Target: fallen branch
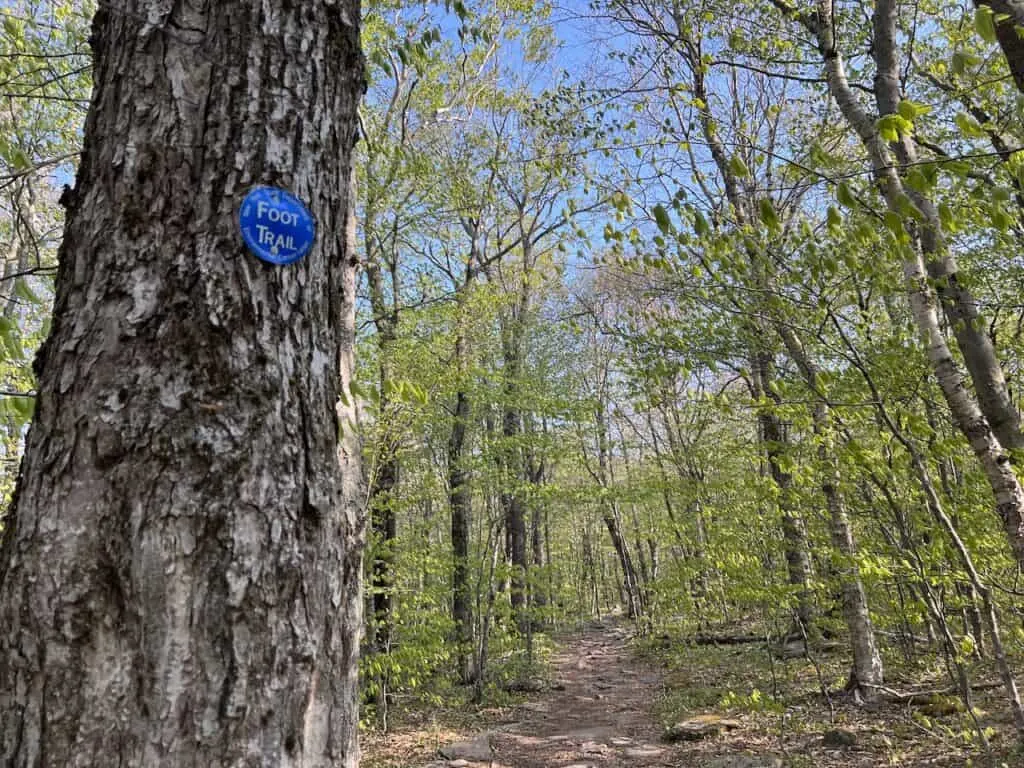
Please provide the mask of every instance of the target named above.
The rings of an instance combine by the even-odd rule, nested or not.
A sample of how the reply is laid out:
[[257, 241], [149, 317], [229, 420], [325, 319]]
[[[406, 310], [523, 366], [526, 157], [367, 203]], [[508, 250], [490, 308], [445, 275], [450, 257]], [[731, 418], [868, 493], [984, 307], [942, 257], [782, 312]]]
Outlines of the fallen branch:
[[[919, 691], [903, 692], [881, 685], [873, 685], [861, 683], [862, 686], [872, 688], [881, 692], [887, 701], [901, 704], [920, 705], [931, 703], [934, 696], [953, 695], [958, 695], [959, 691], [956, 686], [949, 686], [942, 688]], [[977, 683], [970, 686], [971, 691], [982, 691], [995, 689], [1001, 687], [1001, 683]]]
[[766, 642], [766, 638], [762, 635], [732, 635], [718, 636], [698, 635], [694, 637], [683, 639], [682, 643], [704, 646], [749, 644]]

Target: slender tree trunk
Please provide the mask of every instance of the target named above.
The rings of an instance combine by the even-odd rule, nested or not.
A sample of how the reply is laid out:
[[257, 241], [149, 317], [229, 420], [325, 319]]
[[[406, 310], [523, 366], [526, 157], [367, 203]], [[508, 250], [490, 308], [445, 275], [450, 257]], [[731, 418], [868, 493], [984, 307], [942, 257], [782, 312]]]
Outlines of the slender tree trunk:
[[[792, 474], [783, 467], [786, 455], [791, 448], [785, 426], [775, 413], [772, 405], [761, 409], [757, 417], [770, 475], [779, 492], [779, 506], [789, 584], [796, 590], [796, 617], [806, 632], [810, 632], [813, 619], [812, 599], [810, 586], [812, 575], [806, 529], [796, 506], [794, 495]], [[753, 362], [756, 395], [771, 398], [772, 362], [767, 353], [757, 353]]]
[[485, 606], [478, 605], [478, 613], [482, 616], [476, 660], [473, 673], [474, 701], [478, 703], [483, 700], [489, 651], [489, 642], [492, 621], [497, 594], [496, 572], [501, 553], [501, 524], [490, 528], [494, 532], [488, 537], [489, 569], [486, 574], [481, 574], [480, 585], [487, 584], [487, 594]]
[[[191, 4], [124, 0], [111, 10], [101, 4], [93, 24], [95, 83], [77, 184], [69, 196], [52, 332], [37, 360], [39, 394], [17, 493], [5, 526], [0, 564], [0, 762], [5, 766], [294, 766], [357, 766], [356, 668], [361, 615], [361, 531], [359, 451], [339, 397], [352, 369], [355, 252], [350, 177], [358, 100], [363, 87], [357, 2], [251, 2]], [[318, 240], [304, 260], [284, 268], [260, 263], [243, 247], [235, 219], [242, 195], [256, 183], [287, 187], [306, 202], [318, 223]]]
[[594, 549], [593, 538], [589, 525], [585, 525], [583, 530], [582, 551], [583, 556], [584, 580], [589, 581], [590, 587], [588, 594], [591, 615], [600, 617], [600, 611], [599, 566]]
[[[630, 618], [639, 619], [643, 614], [643, 597], [641, 587], [626, 538], [623, 533], [617, 502], [606, 500], [601, 503], [602, 517], [614, 547], [622, 573], [622, 595]], [[611, 475], [609, 439], [604, 400], [605, 394], [602, 386], [595, 413], [595, 424], [597, 429], [598, 455], [598, 479], [605, 489], [611, 489]]]
[[[473, 621], [468, 579], [472, 509], [472, 499], [463, 455], [470, 408], [468, 396], [463, 389], [456, 394], [456, 405], [448, 447], [448, 476], [453, 554], [452, 589], [452, 608], [458, 646], [458, 665], [462, 682], [470, 682], [473, 676], [469, 668], [467, 651], [471, 644]], [[461, 358], [465, 348], [465, 339], [460, 335], [456, 341], [456, 356]]]
[[[525, 479], [524, 455], [517, 443], [522, 431], [522, 414], [518, 403], [522, 362], [522, 328], [525, 299], [523, 299], [510, 318], [506, 318], [502, 333], [503, 358], [505, 367], [504, 398], [502, 417], [502, 433], [504, 440], [502, 454], [505, 473], [505, 485], [501, 492], [501, 501], [504, 512], [509, 561], [511, 566], [510, 601], [517, 626], [524, 635], [527, 628], [527, 578], [528, 568], [525, 508], [521, 486]], [[523, 286], [524, 297], [528, 287]]]
[[465, 218], [462, 223], [470, 242], [469, 254], [462, 283], [456, 283], [456, 335], [454, 349], [458, 382], [455, 405], [447, 449], [447, 473], [453, 554], [452, 577], [452, 614], [456, 629], [457, 661], [460, 677], [464, 683], [475, 682], [476, 673], [469, 650], [472, 646], [474, 621], [469, 584], [469, 564], [472, 522], [472, 496], [465, 456], [471, 408], [467, 380], [470, 362], [470, 350], [466, 330], [466, 303], [478, 273], [485, 248], [483, 241], [480, 220]]
[[[372, 626], [370, 630], [374, 652], [386, 653], [390, 650], [393, 625], [392, 612], [394, 581], [394, 546], [397, 535], [397, 519], [393, 502], [393, 494], [398, 483], [400, 466], [396, 457], [385, 448], [381, 452], [371, 485], [369, 497], [375, 554], [373, 558], [371, 578], [372, 606]], [[381, 403], [384, 408], [387, 400], [382, 394]]]
[[[908, 439], [884, 409], [877, 392], [873, 392], [876, 399], [876, 406], [892, 433], [908, 452], [912, 466], [924, 493], [928, 508], [943, 530], [947, 533], [956, 554], [972, 586], [981, 599], [996, 666], [1007, 695], [1019, 742], [1024, 743], [1024, 710], [1014, 676], [1003, 644], [995, 606], [991, 596], [991, 589], [984, 581], [975, 566], [971, 555], [954, 524], [944, 509], [923, 457], [914, 443]], [[969, 686], [963, 686], [965, 699], [970, 696]], [[943, 628], [949, 641], [949, 632], [943, 619]], [[941, 613], [937, 612], [938, 618], [942, 619]]]
[[988, 7], [993, 12], [997, 39], [1002, 49], [1018, 89], [1024, 93], [1024, 38], [1022, 38], [1020, 29], [1024, 27], [1024, 0], [974, 0], [974, 4], [979, 7]]
[[816, 401], [812, 413], [814, 429], [819, 441], [818, 455], [822, 477], [821, 487], [829, 514], [832, 543], [844, 559], [839, 575], [841, 580], [843, 611], [850, 637], [853, 654], [853, 665], [848, 687], [868, 701], [876, 699], [884, 678], [883, 666], [870, 616], [867, 599], [856, 561], [857, 551], [840, 484], [839, 470], [835, 455], [831, 447], [831, 431], [829, 407], [821, 388], [821, 376], [817, 365], [808, 355], [806, 349], [794, 330], [784, 323], [778, 323], [777, 330], [785, 348], [803, 375], [808, 388]]
[[[372, 612], [368, 625], [369, 645], [375, 653], [389, 653], [392, 639], [393, 567], [395, 541], [397, 537], [397, 518], [394, 503], [394, 493], [399, 480], [400, 464], [389, 422], [392, 407], [390, 394], [393, 381], [391, 351], [398, 334], [399, 311], [397, 301], [397, 266], [393, 258], [389, 265], [386, 254], [373, 244], [373, 238], [366, 237], [367, 278], [371, 309], [376, 330], [378, 361], [379, 415], [369, 499], [373, 543], [370, 585]], [[386, 719], [387, 680], [380, 679], [379, 713]], [[375, 231], [376, 212], [369, 205], [366, 214], [366, 232]], [[383, 268], [388, 265], [392, 284], [390, 302], [386, 293]]]
[[[810, 632], [813, 613], [811, 589], [812, 570], [805, 525], [797, 507], [794, 496], [792, 474], [782, 465], [791, 449], [786, 428], [772, 405], [759, 409], [757, 420], [770, 474], [779, 492], [779, 505], [789, 584], [797, 591], [796, 619], [802, 625], [801, 634]], [[757, 221], [758, 202], [755, 191], [733, 168], [729, 151], [721, 138], [722, 134], [712, 111], [706, 81], [706, 68], [699, 43], [693, 40], [684, 15], [676, 8], [673, 13], [674, 29], [671, 33], [677, 42], [676, 50], [689, 69], [694, 96], [703, 106], [698, 112], [699, 124], [713, 161], [721, 177], [724, 190], [738, 225], [743, 227]], [[766, 312], [762, 299], [756, 297], [752, 306], [736, 305], [749, 314], [750, 354], [753, 368], [755, 397], [778, 402], [772, 388], [774, 376], [773, 349], [764, 340], [771, 329], [760, 317]], [[755, 275], [763, 276], [762, 255], [757, 245], [747, 244], [745, 248]]]
[[[816, 38], [830, 91], [846, 121], [857, 134], [870, 156], [872, 168], [890, 210], [899, 214], [908, 198], [923, 217], [917, 247], [904, 247], [904, 271], [912, 313], [924, 344], [927, 356], [956, 424], [970, 444], [995, 497], [996, 509], [1018, 563], [1024, 563], [1024, 492], [1005, 451], [1024, 445], [1017, 415], [975, 301], [956, 280], [956, 263], [943, 242], [935, 206], [921, 194], [904, 185], [885, 141], [880, 137], [874, 117], [862, 106], [847, 79], [843, 57], [837, 48], [830, 0], [817, 0], [815, 13], [803, 13], [783, 0], [772, 0], [784, 13], [800, 22]], [[895, 8], [894, 0], [878, 0], [873, 17], [876, 102], [881, 115], [895, 113], [900, 96], [894, 24]], [[951, 324], [973, 382], [977, 399], [968, 391], [939, 322], [936, 304], [941, 303]], [[903, 136], [894, 146], [896, 160], [905, 165], [914, 158], [910, 137]]]
[[[544, 545], [543, 526], [546, 510], [543, 502], [539, 500], [539, 492], [545, 483], [546, 469], [544, 460], [536, 455], [536, 449], [532, 446], [528, 453], [527, 464], [527, 476], [534, 493], [530, 493], [533, 500], [530, 525], [530, 555], [531, 567], [535, 571], [530, 583], [530, 602], [533, 607], [543, 609], [549, 602], [547, 584], [535, 575], [544, 568]], [[543, 623], [538, 615], [534, 615], [531, 620], [536, 627], [540, 627]], [[537, 439], [534, 431], [531, 427], [530, 433], [533, 443]]]
[[865, 700], [877, 699], [878, 688], [884, 681], [883, 666], [870, 617], [866, 594], [855, 559], [857, 551], [843, 496], [839, 490], [839, 477], [834, 458], [824, 442], [818, 451], [824, 474], [822, 488], [831, 521], [831, 534], [833, 545], [842, 555], [843, 565], [839, 573], [842, 586], [842, 600], [844, 616], [850, 636], [853, 655], [853, 663], [848, 688], [858, 692]]
[[[645, 541], [636, 502], [632, 502], [629, 507], [634, 549], [636, 556], [636, 561], [639, 571], [638, 592], [642, 606], [648, 604], [653, 578], [653, 565], [649, 565], [647, 559], [647, 552], [656, 553], [656, 548], [650, 546], [645, 548]], [[627, 486], [633, 485], [631, 474], [631, 464], [629, 456], [629, 447], [622, 431], [620, 429], [619, 440], [622, 462]], [[610, 464], [608, 469], [610, 484], [615, 485], [614, 472]], [[647, 544], [654, 544], [651, 540], [647, 538]]]
[[[669, 477], [667, 472], [658, 434], [650, 410], [648, 410], [646, 417], [655, 457], [655, 463], [658, 469], [661, 482], [662, 496], [663, 502], [676, 543], [681, 553], [689, 556], [688, 548], [679, 526], [671, 491], [669, 485]], [[673, 548], [673, 554], [675, 554], [675, 548]], [[665, 429], [669, 429], [668, 424]]]

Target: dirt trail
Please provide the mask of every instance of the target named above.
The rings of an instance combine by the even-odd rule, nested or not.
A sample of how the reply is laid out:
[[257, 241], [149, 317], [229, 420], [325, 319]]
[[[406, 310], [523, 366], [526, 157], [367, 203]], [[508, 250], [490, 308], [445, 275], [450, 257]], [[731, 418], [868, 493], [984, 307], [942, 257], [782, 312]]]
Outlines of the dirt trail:
[[[552, 660], [554, 688], [538, 692], [516, 707], [481, 711], [487, 724], [467, 738], [465, 726], [408, 729], [386, 744], [367, 742], [367, 765], [383, 768], [715, 768], [865, 768], [892, 764], [910, 767], [951, 768], [967, 765], [967, 757], [978, 757], [977, 745], [940, 734], [968, 733], [963, 714], [924, 713], [938, 725], [930, 738], [922, 738], [921, 716], [902, 703], [862, 707], [836, 693], [828, 703], [821, 699], [818, 674], [805, 660], [779, 661], [769, 674], [748, 649], [692, 648], [686, 664], [669, 675], [655, 662], [645, 662], [632, 652], [629, 627], [607, 623], [591, 625], [576, 635], [562, 638]], [[978, 695], [980, 704], [996, 713], [986, 718], [1004, 765], [1020, 765], [1019, 757], [1009, 757], [1014, 748], [1013, 727], [1004, 703]], [[720, 699], [728, 692], [766, 689], [776, 680], [789, 696], [784, 711], [770, 708], [728, 707]], [[671, 706], [685, 720], [673, 726], [681, 741], [668, 743], [657, 709], [670, 684]], [[841, 679], [846, 663], [841, 656], [824, 658], [830, 678]]]
[[[431, 763], [430, 768], [449, 766], [487, 766], [491, 768], [647, 768], [666, 766], [708, 765], [706, 752], [698, 761], [688, 754], [696, 744], [666, 744], [662, 739], [663, 730], [651, 710], [662, 692], [663, 672], [636, 659], [628, 645], [628, 629], [605, 626], [589, 628], [573, 638], [566, 639], [553, 659], [555, 687], [517, 708], [515, 722], [500, 726], [467, 742], [449, 746], [441, 751], [450, 760]], [[741, 764], [761, 766], [760, 761]], [[737, 765], [729, 760], [718, 765]], [[762, 765], [773, 766], [770, 758]]]

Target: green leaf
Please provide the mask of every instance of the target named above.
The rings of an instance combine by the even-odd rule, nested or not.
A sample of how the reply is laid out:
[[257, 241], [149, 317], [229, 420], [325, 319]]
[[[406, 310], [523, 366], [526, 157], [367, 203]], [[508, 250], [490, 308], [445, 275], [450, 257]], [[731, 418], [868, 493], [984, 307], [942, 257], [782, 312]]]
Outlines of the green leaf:
[[667, 235], [671, 230], [671, 221], [668, 213], [663, 205], [658, 204], [654, 206], [653, 211], [652, 211], [657, 225], [661, 232]]
[[907, 172], [906, 181], [907, 186], [916, 191], [923, 193], [928, 192], [934, 184], [921, 169], [917, 167], [913, 167]]
[[953, 54], [951, 65], [952, 71], [957, 75], [961, 75], [965, 73], [968, 68], [976, 66], [982, 62], [979, 57], [969, 53], [958, 51]]
[[827, 224], [830, 229], [836, 230], [841, 227], [843, 219], [837, 208], [833, 206], [829, 206], [827, 213]]
[[17, 337], [17, 328], [14, 322], [6, 317], [0, 317], [0, 342], [10, 358], [19, 360], [24, 358], [24, 353]]
[[884, 215], [884, 221], [886, 225], [897, 238], [901, 238], [906, 234], [903, 224], [903, 218], [897, 213], [893, 211], [886, 211]]
[[951, 161], [943, 163], [943, 167], [955, 175], [964, 178], [970, 173], [971, 167], [969, 163], [962, 161]]
[[990, 214], [993, 225], [1001, 232], [1006, 232], [1013, 224], [1014, 219], [1002, 206], [994, 205], [990, 209]]
[[954, 118], [956, 125], [965, 136], [975, 138], [984, 138], [986, 134], [980, 124], [970, 116], [960, 111]]
[[35, 397], [25, 396], [10, 397], [10, 402], [14, 410], [21, 418], [24, 424], [30, 421], [34, 413], [35, 401]]
[[848, 208], [853, 208], [855, 205], [855, 199], [849, 187], [846, 182], [840, 182], [837, 188], [836, 196], [839, 203]]
[[975, 29], [978, 33], [986, 42], [993, 43], [997, 42], [997, 38], [995, 24], [992, 9], [986, 6], [979, 6], [976, 10], [974, 18], [974, 23]]
[[23, 47], [24, 43], [25, 26], [23, 21], [10, 15], [5, 15], [3, 21], [4, 34], [6, 38], [6, 43], [13, 49], [19, 49]]
[[910, 100], [902, 100], [897, 107], [897, 113], [907, 121], [912, 121], [918, 116], [925, 114], [930, 111], [930, 107]]
[[759, 211], [761, 220], [771, 231], [776, 232], [781, 229], [781, 223], [770, 198], [762, 198], [759, 202]]
[[620, 190], [613, 193], [610, 198], [610, 202], [616, 210], [622, 213], [626, 213], [630, 210], [631, 202], [629, 196]]
[[876, 126], [882, 138], [889, 142], [894, 142], [898, 141], [900, 136], [911, 133], [913, 129], [913, 124], [906, 118], [899, 114], [888, 114], [883, 116], [876, 121]]
[[711, 231], [707, 221], [700, 211], [694, 211], [694, 229], [696, 234], [701, 237], [706, 236]]
[[941, 224], [947, 231], [956, 232], [958, 229], [957, 223], [951, 207], [946, 203], [940, 203], [938, 207], [938, 212]]
[[29, 304], [39, 305], [43, 303], [41, 299], [33, 292], [25, 278], [20, 277], [15, 280], [14, 294]]
[[750, 172], [744, 161], [737, 155], [733, 155], [729, 162], [730, 171], [738, 178], [746, 178], [750, 176]]

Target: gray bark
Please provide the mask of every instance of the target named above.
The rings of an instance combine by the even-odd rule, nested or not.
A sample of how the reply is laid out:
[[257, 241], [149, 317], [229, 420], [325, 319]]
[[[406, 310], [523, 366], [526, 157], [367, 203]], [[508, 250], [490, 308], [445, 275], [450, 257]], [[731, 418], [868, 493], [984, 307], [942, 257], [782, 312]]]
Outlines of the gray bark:
[[[355, 767], [358, 761], [356, 695], [362, 540], [359, 457], [349, 407], [338, 404], [353, 365], [354, 224], [349, 183], [357, 104], [363, 85], [357, 1], [184, 3], [124, 0], [113, 11], [102, 6], [94, 21], [95, 87], [85, 129], [84, 151], [60, 252], [54, 327], [37, 360], [38, 407], [0, 551], [0, 763], [6, 766], [252, 766]], [[305, 200], [318, 222], [318, 240], [304, 260], [286, 267], [267, 266], [244, 251], [235, 216], [244, 191], [260, 183], [286, 187]]]
[[[959, 279], [957, 262], [945, 244], [937, 208], [931, 199], [911, 187], [902, 185], [902, 178], [893, 173], [886, 185], [886, 199], [890, 209], [899, 211], [899, 199], [905, 194], [922, 215], [923, 220], [918, 227], [919, 246], [948, 324], [952, 329], [975, 389], [978, 404], [1000, 444], [1007, 449], [1024, 449], [1024, 435], [993, 344], [987, 333], [987, 325], [979, 310], [977, 301]], [[874, 52], [876, 67], [874, 90], [879, 115], [895, 114], [901, 98], [896, 23], [897, 8], [894, 0], [881, 0], [876, 4], [873, 18]], [[910, 136], [902, 135], [890, 147], [901, 167], [912, 167], [918, 160], [916, 147]]]
[[802, 342], [792, 328], [780, 323], [777, 328], [789, 355], [796, 363], [816, 401], [812, 414], [815, 432], [820, 441], [818, 452], [822, 475], [821, 487], [829, 514], [832, 544], [844, 559], [839, 574], [841, 579], [843, 613], [850, 636], [853, 658], [853, 665], [848, 687], [869, 701], [875, 699], [884, 680], [884, 670], [870, 616], [867, 597], [856, 561], [857, 549], [840, 484], [839, 470], [834, 452], [830, 446], [831, 419], [829, 406], [820, 388], [820, 370], [814, 361], [810, 359]]
[[[613, 500], [603, 499], [601, 503], [602, 518], [609, 533], [623, 575], [622, 588], [622, 596], [630, 618], [640, 618], [644, 612], [644, 596], [628, 543], [623, 531], [617, 502]], [[595, 421], [597, 436], [598, 479], [603, 488], [608, 489], [612, 487], [610, 450], [605, 402], [607, 395], [606, 389], [602, 383], [595, 412]]]

